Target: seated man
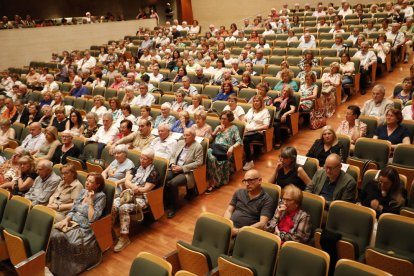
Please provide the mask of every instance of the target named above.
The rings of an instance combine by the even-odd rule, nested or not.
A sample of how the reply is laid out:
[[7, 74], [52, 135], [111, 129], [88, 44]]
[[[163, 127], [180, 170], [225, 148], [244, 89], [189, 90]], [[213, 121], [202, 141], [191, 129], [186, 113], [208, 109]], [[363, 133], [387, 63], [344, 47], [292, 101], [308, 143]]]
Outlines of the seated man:
[[367, 100], [364, 104], [361, 113], [361, 115], [370, 116], [376, 117], [378, 119], [378, 123], [379, 125], [385, 123], [385, 115], [388, 109], [392, 108], [394, 106], [393, 101], [390, 100], [385, 98], [385, 87], [382, 85], [377, 85], [373, 87], [372, 92], [372, 98], [371, 100]]
[[76, 76], [74, 80], [74, 86], [71, 90], [69, 94], [70, 94], [70, 96], [78, 97], [82, 97], [84, 95], [88, 94], [88, 90], [87, 89], [82, 83], [82, 79], [78, 76]]
[[300, 42], [300, 43], [297, 48], [303, 49], [316, 48], [316, 44], [314, 40], [311, 39], [311, 37], [310, 33], [305, 33], [304, 36], [304, 40]]
[[[203, 67], [199, 66], [195, 71], [195, 75], [191, 77], [191, 81], [190, 82], [194, 84], [207, 84], [209, 83], [209, 79], [204, 75], [203, 71]], [[184, 77], [183, 80], [184, 82]]]
[[43, 159], [37, 163], [37, 171], [38, 177], [34, 181], [33, 185], [25, 195], [25, 198], [29, 199], [32, 203], [33, 206], [38, 204], [43, 205], [47, 205], [50, 197], [54, 192], [58, 185], [61, 180], [61, 178], [53, 172], [53, 164], [51, 161]]
[[327, 158], [323, 169], [318, 170], [312, 179], [311, 183], [305, 188], [305, 191], [318, 195], [320, 195], [324, 197], [326, 201], [326, 207], [329, 208], [330, 203], [335, 200], [342, 200], [350, 202], [354, 202], [356, 197], [356, 183], [353, 177], [346, 173], [341, 170], [341, 158], [338, 154], [332, 153]]
[[177, 141], [171, 137], [170, 136], [170, 129], [171, 129], [170, 125], [169, 125], [165, 123], [161, 123], [158, 127], [158, 135], [160, 136], [152, 140], [150, 146], [154, 151], [156, 156], [164, 158], [170, 160], [171, 157], [177, 145]]
[[29, 126], [29, 130], [30, 134], [26, 136], [26, 137], [21, 144], [19, 148], [23, 148], [24, 149], [32, 154], [35, 154], [46, 141], [46, 137], [45, 136], [43, 132], [42, 134], [41, 124], [38, 122], [34, 122]]
[[165, 195], [164, 197], [167, 201], [169, 210], [167, 213], [167, 218], [171, 218], [175, 216], [176, 210], [178, 206], [179, 193], [178, 192], [178, 186], [185, 185], [187, 186], [187, 197], [192, 197], [195, 193], [195, 180], [192, 171], [203, 164], [203, 148], [199, 143], [195, 141], [196, 134], [194, 129], [190, 128], [184, 129], [184, 140], [180, 140], [175, 148], [170, 160], [170, 169], [167, 175], [167, 183], [164, 191]]
[[131, 106], [150, 106], [155, 103], [155, 97], [150, 93], [148, 93], [148, 86], [146, 83], [142, 82], [139, 85], [139, 90], [140, 94], [134, 98], [135, 99], [131, 102]]
[[170, 127], [171, 128], [176, 120], [174, 116], [170, 115], [171, 107], [172, 107], [171, 104], [172, 103], [166, 102], [161, 105], [161, 114], [156, 117], [155, 119], [154, 126], [152, 127], [157, 128], [161, 123], [165, 123], [169, 125]]
[[356, 58], [360, 59], [360, 68], [361, 76], [360, 83], [361, 93], [362, 95], [366, 93], [366, 89], [368, 88], [371, 72], [371, 68], [373, 64], [377, 62], [377, 57], [375, 53], [373, 51], [369, 50], [369, 43], [365, 41], [361, 43], [361, 50], [355, 53], [353, 57]]
[[29, 121], [29, 111], [27, 107], [26, 108], [23, 102], [19, 99], [14, 102], [14, 106], [16, 107], [16, 112], [14, 116], [10, 119], [11, 123], [15, 123], [16, 122], [21, 123], [27, 126], [27, 125]]
[[142, 151], [145, 147], [149, 146], [154, 138], [154, 137], [151, 133], [151, 123], [149, 120], [145, 119], [140, 119], [138, 123], [138, 131], [133, 132], [125, 137], [122, 138], [114, 143], [111, 148], [111, 152], [117, 145], [122, 144], [131, 144], [132, 148], [136, 150]]
[[160, 81], [164, 78], [163, 74], [159, 73], [160, 68], [157, 66], [153, 66], [152, 71], [152, 73], [149, 73], [148, 76], [150, 77], [150, 81], [151, 81], [162, 82]]
[[190, 78], [188, 76], [184, 76], [182, 79], [182, 87], [180, 87], [180, 90], [185, 92], [186, 96], [193, 96], [199, 94], [197, 88], [191, 85]]
[[115, 139], [119, 131], [116, 125], [117, 124], [113, 124], [113, 119], [112, 112], [108, 112], [103, 114], [102, 120], [103, 124], [98, 130], [92, 137], [87, 139], [86, 142], [97, 142], [99, 145], [98, 150], [98, 154], [97, 158], [100, 158], [103, 149], [108, 143], [112, 143]]
[[273, 216], [273, 205], [274, 203], [272, 199], [261, 187], [262, 178], [257, 170], [250, 170], [245, 173], [245, 177], [242, 181], [245, 186], [246, 184], [246, 189], [240, 189], [235, 192], [229, 206], [225, 212], [224, 217], [233, 221], [234, 226], [232, 230], [232, 234], [233, 236], [237, 235], [241, 227], [246, 226], [251, 226], [257, 228], [262, 229]]
[[252, 61], [253, 64], [266, 65], [267, 61], [263, 56], [264, 56], [263, 50], [261, 49], [257, 49], [255, 57]]

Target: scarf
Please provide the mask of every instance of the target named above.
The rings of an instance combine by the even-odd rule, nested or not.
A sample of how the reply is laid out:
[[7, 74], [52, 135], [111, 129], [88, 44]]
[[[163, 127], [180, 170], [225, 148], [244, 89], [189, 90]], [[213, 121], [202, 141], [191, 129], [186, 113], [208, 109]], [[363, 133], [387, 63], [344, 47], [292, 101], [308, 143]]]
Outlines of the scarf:
[[283, 99], [281, 103], [280, 104], [280, 109], [282, 109], [282, 110], [286, 108], [288, 100], [289, 100], [289, 97], [285, 98], [286, 99], [281, 98]]
[[154, 167], [153, 163], [146, 168], [145, 169], [141, 166], [140, 165], [136, 172], [136, 173], [131, 182], [138, 186], [141, 186], [145, 184], [147, 179]]

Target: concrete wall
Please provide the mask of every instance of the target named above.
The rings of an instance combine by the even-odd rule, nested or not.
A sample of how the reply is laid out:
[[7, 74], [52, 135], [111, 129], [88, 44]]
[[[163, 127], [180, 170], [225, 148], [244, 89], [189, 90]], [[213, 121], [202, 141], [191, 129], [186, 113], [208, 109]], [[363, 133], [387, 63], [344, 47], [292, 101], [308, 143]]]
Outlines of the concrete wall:
[[[195, 19], [199, 20], [203, 33], [208, 29], [208, 25], [212, 23], [216, 26], [225, 25], [227, 30], [231, 23], [235, 23], [239, 26], [243, 24], [243, 19], [253, 17], [260, 14], [266, 17], [270, 12], [271, 8], [275, 8], [280, 9], [284, 3], [288, 3], [289, 7], [294, 7], [294, 3], [299, 3], [303, 7], [304, 3], [308, 3], [314, 8], [320, 0], [298, 0], [290, 2], [285, 0], [280, 1], [268, 0], [242, 0], [234, 1], [212, 0], [192, 0], [193, 14]], [[351, 4], [362, 3], [385, 2], [387, 1], [359, 0], [348, 0]], [[332, 2], [336, 5], [340, 5], [340, 0], [334, 0], [332, 1], [321, 1], [324, 3]]]
[[118, 40], [122, 38], [126, 35], [134, 35], [140, 26], [152, 29], [157, 25], [154, 19], [148, 19], [144, 20], [137, 20], [85, 25], [76, 25], [49, 27], [43, 28], [22, 29], [4, 30], [0, 31], [0, 71], [12, 67], [20, 67], [29, 65], [30, 61], [50, 61], [51, 53], [56, 51], [60, 53], [64, 50], [81, 50], [88, 49], [92, 45], [100, 45], [108, 42], [108, 40]]

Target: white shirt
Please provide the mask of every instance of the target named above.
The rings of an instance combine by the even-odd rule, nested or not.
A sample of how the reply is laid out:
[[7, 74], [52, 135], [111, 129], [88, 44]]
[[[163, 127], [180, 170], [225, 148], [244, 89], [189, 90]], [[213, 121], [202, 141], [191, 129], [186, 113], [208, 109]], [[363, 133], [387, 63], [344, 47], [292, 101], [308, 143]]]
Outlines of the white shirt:
[[45, 135], [42, 133], [41, 133], [34, 137], [30, 134], [24, 139], [21, 145], [22, 148], [28, 151], [30, 151], [39, 150], [39, 149], [46, 141]]
[[53, 81], [53, 82], [45, 84], [45, 85], [42, 91], [41, 92], [43, 93], [48, 92], [52, 92], [60, 90], [59, 89], [59, 85], [55, 82], [57, 81]]
[[316, 48], [316, 44], [315, 41], [310, 40], [307, 44], [305, 41], [300, 42], [300, 43], [297, 48], [306, 49], [312, 48]]
[[150, 77], [150, 81], [155, 81], [159, 82], [163, 79], [163, 75], [159, 73], [155, 76], [153, 73], [149, 73], [148, 76]]
[[357, 51], [353, 57], [361, 59], [360, 60], [360, 65], [362, 66], [369, 65], [369, 66], [373, 64], [373, 63], [377, 61], [377, 57], [375, 53], [374, 52], [369, 50], [366, 54], [363, 54], [362, 51]]
[[[304, 41], [304, 35], [302, 35], [299, 39], [299, 41], [302, 41], [300, 42]], [[311, 41], [315, 41], [315, 36], [313, 35], [311, 35]]]
[[347, 15], [351, 15], [353, 13], [351, 9], [349, 7], [346, 11], [342, 9], [340, 9], [340, 12], [339, 10], [338, 15], [341, 15], [344, 19]]
[[270, 122], [270, 116], [269, 111], [265, 108], [258, 112], [254, 111], [252, 107], [245, 116], [246, 125], [246, 129], [256, 129], [260, 127], [267, 126], [269, 126]]
[[85, 58], [80, 59], [77, 64], [78, 66], [78, 71], [80, 67], [83, 70], [91, 70], [94, 66], [95, 68], [96, 63], [96, 59], [95, 58], [91, 56], [88, 60], [85, 60]]
[[103, 114], [107, 112], [107, 108], [105, 106], [101, 106], [98, 108], [95, 107], [97, 106], [93, 106], [90, 112], [93, 112], [97, 114], [99, 119], [98, 122], [98, 124], [102, 124], [102, 120]]
[[412, 17], [413, 17], [414, 13], [413, 8], [411, 6], [407, 6], [405, 9], [401, 9], [401, 12], [404, 12], [405, 16], [405, 18]]
[[[244, 115], [245, 115], [245, 113], [244, 109], [240, 106], [236, 106], [235, 110], [232, 111], [233, 115], [234, 113], [234, 117], [236, 120], [240, 120], [240, 117]], [[223, 110], [223, 111], [228, 110], [230, 110], [230, 106], [228, 105], [226, 105]]]
[[392, 47], [396, 47], [396, 46], [404, 44], [405, 40], [405, 36], [403, 32], [398, 31], [395, 33], [394, 33], [391, 31], [390, 31], [386, 33], [387, 40], [389, 40], [391, 41], [391, 45]]
[[104, 126], [101, 126], [98, 130], [96, 134], [92, 136], [89, 140], [105, 144], [107, 144], [110, 142], [114, 142], [117, 135], [119, 131], [118, 130], [117, 126], [114, 124], [106, 131], [104, 128]]
[[177, 141], [170, 136], [164, 140], [162, 141], [159, 136], [153, 140], [150, 145], [150, 146], [154, 151], [156, 156], [160, 157], [165, 158], [169, 161], [171, 157], [175, 150], [177, 145]]
[[404, 107], [402, 111], [403, 119], [406, 120], [412, 120], [412, 107], [411, 105], [407, 105], [409, 106]]
[[313, 16], [319, 17], [322, 16], [326, 16], [326, 15], [325, 11], [317, 12], [319, 11], [314, 11], [312, 15]]
[[132, 106], [146, 106], [144, 105], [150, 106], [155, 103], [155, 98], [152, 94], [148, 93], [146, 93], [146, 95], [144, 97], [141, 95], [136, 96], [132, 101], [130, 104]]

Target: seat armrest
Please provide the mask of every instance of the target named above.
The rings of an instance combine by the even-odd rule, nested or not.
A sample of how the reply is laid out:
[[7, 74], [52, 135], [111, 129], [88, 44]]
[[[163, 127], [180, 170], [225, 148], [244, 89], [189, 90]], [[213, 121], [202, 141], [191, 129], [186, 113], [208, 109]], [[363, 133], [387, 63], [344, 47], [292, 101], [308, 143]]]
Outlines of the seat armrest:
[[44, 274], [46, 262], [46, 254], [43, 250], [39, 252], [26, 259], [15, 265], [16, 272], [20, 275], [31, 275], [35, 276], [46, 275]]

